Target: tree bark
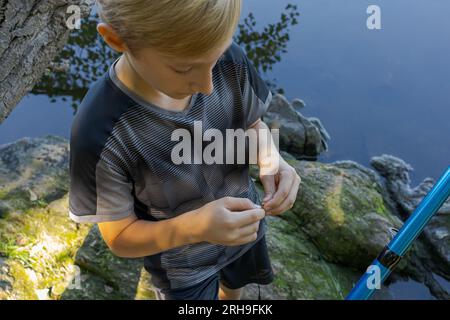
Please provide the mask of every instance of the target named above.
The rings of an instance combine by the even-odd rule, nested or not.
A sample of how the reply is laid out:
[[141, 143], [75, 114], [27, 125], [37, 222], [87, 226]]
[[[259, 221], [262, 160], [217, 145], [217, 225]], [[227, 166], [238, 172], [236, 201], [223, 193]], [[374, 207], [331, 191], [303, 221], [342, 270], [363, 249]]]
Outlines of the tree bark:
[[71, 5], [79, 6], [81, 19], [88, 15], [95, 0], [0, 0], [0, 124], [6, 119], [19, 102], [33, 87], [39, 81], [45, 70], [56, 57], [67, 41], [70, 31], [66, 22], [73, 13], [67, 13], [67, 8]]

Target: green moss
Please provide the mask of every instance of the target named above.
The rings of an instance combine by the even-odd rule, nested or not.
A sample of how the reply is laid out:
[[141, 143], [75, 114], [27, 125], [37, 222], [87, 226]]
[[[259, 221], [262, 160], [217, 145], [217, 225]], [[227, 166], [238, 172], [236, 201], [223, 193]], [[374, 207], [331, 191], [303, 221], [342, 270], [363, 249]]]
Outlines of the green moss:
[[8, 199], [6, 197], [8, 193], [6, 190], [7, 189], [0, 189], [0, 200], [3, 200]]
[[66, 248], [66, 249], [62, 251], [55, 255], [54, 259], [57, 264], [68, 264], [73, 263], [75, 254], [76, 253], [73, 248]]
[[352, 215], [357, 215], [362, 216], [370, 212], [375, 212], [379, 214], [390, 221], [392, 220], [392, 215], [387, 209], [384, 202], [382, 195], [375, 190], [361, 187], [352, 186], [350, 187], [346, 181], [343, 185], [342, 192], [341, 201], [345, 211]]
[[268, 221], [268, 245], [273, 268], [275, 272], [275, 278], [273, 284], [277, 292], [289, 299], [342, 299], [346, 291], [351, 285], [351, 279], [346, 275], [338, 278], [334, 273], [339, 269], [335, 265], [330, 263], [323, 259], [321, 254], [299, 227], [298, 225], [279, 218], [270, 218]]
[[34, 290], [35, 284], [29, 277], [23, 266], [19, 262], [15, 261], [11, 261], [9, 265], [9, 271], [10, 275], [14, 278], [13, 287], [13, 291], [16, 299], [25, 300], [34, 300], [39, 299]]
[[42, 208], [46, 207], [48, 204], [46, 200], [42, 199], [41, 200], [40, 198], [36, 200], [31, 202], [31, 204], [33, 207], [37, 207]]
[[[21, 214], [14, 214], [0, 220], [0, 253], [5, 256], [15, 267], [15, 274], [20, 278], [23, 274], [18, 266], [26, 267], [34, 270], [39, 277], [38, 282], [34, 284], [36, 289], [50, 289], [54, 287], [61, 289], [67, 285], [66, 277], [70, 274], [70, 266], [74, 264], [76, 254], [89, 230], [90, 225], [82, 225], [78, 226], [67, 217], [67, 196], [44, 208], [39, 208], [46, 203], [42, 201], [38, 206], [25, 209]], [[16, 294], [26, 297], [30, 297], [30, 292], [25, 290], [28, 285], [25, 277], [21, 283], [20, 280], [15, 288]], [[58, 298], [58, 295], [53, 295], [53, 298]]]
[[9, 206], [15, 209], [16, 210], [24, 210], [28, 208], [32, 205], [29, 196], [28, 192], [20, 189], [13, 189], [15, 190], [11, 190], [4, 195], [4, 199], [8, 202]]
[[151, 278], [149, 273], [144, 270], [142, 271], [140, 279], [136, 292], [135, 300], [156, 300], [156, 296], [154, 291], [153, 290], [153, 286], [151, 283]]

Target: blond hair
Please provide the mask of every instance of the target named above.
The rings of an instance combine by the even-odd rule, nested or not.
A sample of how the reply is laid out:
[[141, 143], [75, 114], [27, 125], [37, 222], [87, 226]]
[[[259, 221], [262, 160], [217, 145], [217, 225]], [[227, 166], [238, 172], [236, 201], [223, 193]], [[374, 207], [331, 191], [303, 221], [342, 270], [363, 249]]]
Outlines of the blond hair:
[[232, 37], [238, 24], [241, 11], [241, 0], [97, 0], [97, 10], [101, 19], [112, 27], [134, 55], [141, 48], [153, 48], [169, 56], [197, 58], [222, 44]]

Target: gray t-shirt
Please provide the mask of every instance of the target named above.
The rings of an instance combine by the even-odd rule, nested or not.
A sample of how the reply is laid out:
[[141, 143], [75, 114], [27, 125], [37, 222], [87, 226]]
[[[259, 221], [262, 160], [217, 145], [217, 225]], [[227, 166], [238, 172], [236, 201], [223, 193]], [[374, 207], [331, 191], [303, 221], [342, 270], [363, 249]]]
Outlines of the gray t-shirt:
[[[179, 142], [171, 140], [171, 133], [178, 128], [187, 129], [194, 138], [194, 122], [201, 121], [203, 131], [212, 128], [220, 130], [225, 138], [225, 129], [246, 129], [264, 114], [273, 95], [239, 46], [234, 42], [213, 67], [213, 93], [209, 96], [198, 93], [193, 95], [187, 108], [180, 112], [167, 110], [147, 102], [129, 90], [117, 77], [112, 63], [107, 73], [90, 87], [79, 108], [72, 125], [70, 141], [70, 164], [69, 215], [76, 222], [102, 222], [120, 220], [134, 213], [141, 219], [156, 221], [174, 217], [226, 196], [248, 198], [259, 205], [261, 201], [249, 173], [248, 156], [245, 164], [174, 164], [171, 158], [172, 148]], [[152, 283], [159, 288], [181, 288], [193, 285], [207, 278], [246, 252], [255, 242], [237, 246], [226, 246], [201, 242], [179, 247], [143, 258], [145, 267], [152, 275]], [[262, 219], [256, 242], [265, 234], [266, 220]], [[203, 142], [204, 149], [209, 142]]]

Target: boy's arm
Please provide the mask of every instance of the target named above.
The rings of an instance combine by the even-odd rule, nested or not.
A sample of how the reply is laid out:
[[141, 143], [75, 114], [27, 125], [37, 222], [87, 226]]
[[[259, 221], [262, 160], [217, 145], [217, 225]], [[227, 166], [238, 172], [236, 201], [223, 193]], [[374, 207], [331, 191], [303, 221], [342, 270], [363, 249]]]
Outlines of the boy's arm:
[[176, 217], [155, 222], [137, 219], [135, 213], [124, 219], [116, 221], [98, 223], [99, 229], [103, 238], [110, 249], [116, 256], [127, 258], [136, 258], [156, 254], [160, 252], [184, 245], [198, 242], [194, 232], [193, 215], [195, 211], [190, 211]]
[[[256, 134], [258, 147], [258, 151], [257, 164], [260, 170], [260, 175], [264, 176], [267, 175], [274, 175], [278, 172], [279, 166], [283, 160], [278, 150], [278, 141], [275, 144], [274, 138], [268, 126], [259, 118], [247, 129], [255, 130]], [[278, 140], [278, 135], [274, 136]]]
[[169, 219], [154, 222], [137, 219], [134, 213], [123, 219], [113, 222], [98, 222], [102, 236], [113, 253], [121, 257], [134, 258], [147, 256], [188, 244], [206, 241], [212, 243], [230, 246], [241, 245], [256, 240], [261, 218], [265, 216], [265, 211], [248, 199], [237, 197], [224, 197], [208, 203], [201, 207]]
[[[263, 207], [268, 215], [278, 215], [292, 208], [295, 203], [301, 179], [294, 168], [287, 163], [281, 156], [278, 151], [278, 141], [276, 144], [268, 126], [260, 119], [259, 119], [250, 126], [250, 128], [257, 131], [258, 145], [258, 165], [260, 169], [260, 180], [264, 188], [265, 195], [262, 201]], [[278, 140], [278, 134], [274, 137]], [[262, 134], [259, 133], [262, 129]]]

